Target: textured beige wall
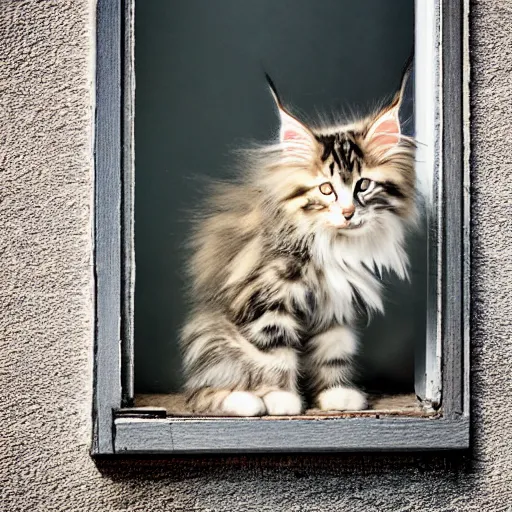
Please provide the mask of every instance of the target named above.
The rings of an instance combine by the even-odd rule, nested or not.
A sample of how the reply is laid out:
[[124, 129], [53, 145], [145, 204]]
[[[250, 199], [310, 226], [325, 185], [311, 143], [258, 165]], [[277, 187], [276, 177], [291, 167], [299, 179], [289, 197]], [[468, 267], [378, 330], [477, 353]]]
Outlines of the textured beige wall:
[[90, 425], [92, 321], [91, 224], [92, 175], [91, 140], [92, 106], [93, 4], [90, 0], [0, 0], [0, 360], [2, 431], [0, 435], [0, 509], [7, 511], [105, 511], [215, 510], [466, 511], [512, 511], [512, 344], [512, 162], [510, 146], [512, 139], [512, 3], [507, 0], [476, 0], [472, 7], [472, 107], [473, 251], [472, 374], [473, 396], [473, 456], [467, 459], [434, 455], [248, 458], [173, 461], [104, 462], [97, 467], [88, 455]]

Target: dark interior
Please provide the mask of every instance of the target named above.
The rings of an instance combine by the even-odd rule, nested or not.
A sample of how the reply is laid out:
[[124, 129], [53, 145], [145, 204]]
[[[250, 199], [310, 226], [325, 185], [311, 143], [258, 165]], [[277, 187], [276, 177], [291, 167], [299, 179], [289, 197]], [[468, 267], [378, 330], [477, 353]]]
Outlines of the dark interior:
[[[236, 161], [232, 151], [253, 141], [263, 142], [272, 138], [277, 129], [277, 117], [264, 78], [263, 69], [272, 76], [285, 103], [294, 107], [294, 111], [314, 120], [318, 112], [365, 112], [395, 92], [404, 65], [413, 47], [414, 31], [413, 1], [297, 0], [154, 0], [136, 2], [136, 201], [135, 212], [136, 282], [135, 305], [135, 392], [140, 393], [167, 393], [179, 391], [182, 382], [177, 333], [185, 318], [184, 284], [185, 239], [189, 230], [188, 211], [197, 207], [203, 195], [203, 177], [229, 177]], [[414, 349], [417, 341], [425, 338], [426, 287], [425, 283], [426, 251], [425, 233], [421, 231], [411, 236], [412, 284], [402, 283], [390, 278], [386, 291], [386, 317], [375, 317], [362, 334], [359, 381], [369, 391], [406, 393], [414, 391]], [[403, 119], [412, 121], [412, 94], [409, 90], [408, 111], [402, 113]]]

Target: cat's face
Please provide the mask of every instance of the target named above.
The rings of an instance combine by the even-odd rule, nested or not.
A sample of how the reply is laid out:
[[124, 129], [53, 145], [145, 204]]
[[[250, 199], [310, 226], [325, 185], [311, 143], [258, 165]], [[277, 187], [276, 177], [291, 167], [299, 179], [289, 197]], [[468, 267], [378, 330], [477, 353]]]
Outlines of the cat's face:
[[280, 142], [280, 155], [281, 165], [276, 165], [272, 182], [279, 200], [284, 210], [302, 232], [315, 232], [325, 230], [347, 236], [359, 236], [379, 228], [384, 222], [397, 217], [405, 219], [412, 217], [414, 209], [415, 178], [414, 167], [414, 145], [410, 139], [401, 135], [398, 117], [401, 96], [397, 95], [391, 105], [375, 115], [354, 124], [332, 128], [324, 131], [310, 129], [287, 112], [278, 104], [281, 119]]
[[[286, 208], [289, 212], [293, 212], [313, 228], [324, 228], [337, 230], [348, 236], [356, 236], [362, 234], [393, 216], [407, 217], [411, 210], [414, 191], [414, 167], [410, 148], [399, 147], [399, 140], [388, 135], [388, 141], [380, 141], [376, 139], [373, 143], [390, 146], [386, 148], [372, 148], [372, 142], [365, 144], [364, 129], [352, 127], [326, 135], [315, 135], [314, 161], [309, 174], [297, 172], [298, 185]], [[375, 158], [376, 149], [380, 151], [380, 157]]]

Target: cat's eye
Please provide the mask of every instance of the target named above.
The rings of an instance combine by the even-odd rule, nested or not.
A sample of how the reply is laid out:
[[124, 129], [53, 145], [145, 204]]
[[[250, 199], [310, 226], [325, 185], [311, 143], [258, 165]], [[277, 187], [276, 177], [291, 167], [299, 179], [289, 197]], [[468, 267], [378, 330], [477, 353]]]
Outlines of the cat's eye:
[[320, 192], [325, 195], [330, 195], [334, 193], [334, 190], [331, 184], [332, 183], [326, 182], [324, 183], [322, 183], [319, 187]]
[[359, 190], [362, 191], [367, 191], [370, 186], [371, 182], [372, 181], [366, 178], [359, 181]]

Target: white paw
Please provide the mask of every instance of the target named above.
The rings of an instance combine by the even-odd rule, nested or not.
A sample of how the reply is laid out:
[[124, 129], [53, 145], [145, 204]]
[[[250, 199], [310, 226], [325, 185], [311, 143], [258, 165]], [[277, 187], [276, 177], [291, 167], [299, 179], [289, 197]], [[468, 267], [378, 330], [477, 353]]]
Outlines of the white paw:
[[252, 393], [243, 391], [233, 391], [222, 401], [222, 411], [228, 415], [239, 416], [260, 416], [266, 413], [265, 405], [262, 400]]
[[356, 411], [366, 409], [367, 407], [367, 403], [366, 396], [356, 389], [345, 387], [336, 387], [325, 390], [318, 395], [317, 400], [318, 407], [323, 410]]
[[300, 397], [294, 393], [286, 391], [272, 391], [265, 395], [263, 399], [267, 410], [267, 414], [272, 415], [299, 415], [302, 411], [302, 402]]

